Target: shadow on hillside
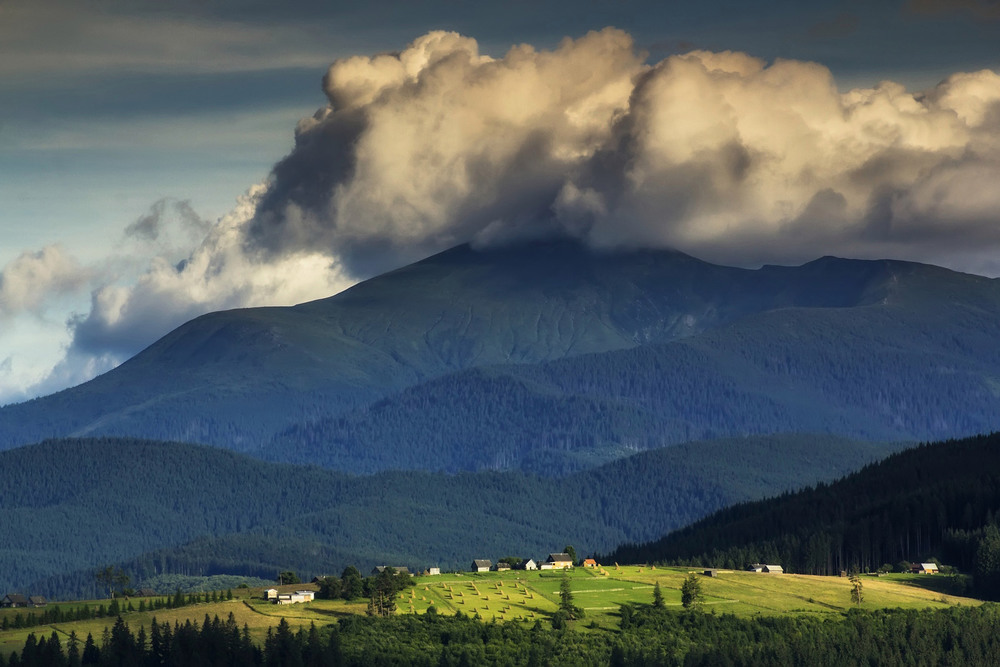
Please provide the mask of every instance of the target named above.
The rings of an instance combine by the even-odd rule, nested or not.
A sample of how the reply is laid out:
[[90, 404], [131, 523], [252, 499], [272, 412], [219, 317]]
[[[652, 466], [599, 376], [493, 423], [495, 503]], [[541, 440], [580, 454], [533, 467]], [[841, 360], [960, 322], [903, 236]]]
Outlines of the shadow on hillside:
[[945, 595], [962, 596], [972, 596], [971, 576], [967, 575], [955, 574], [926, 574], [924, 575], [910, 575], [896, 579], [900, 584], [924, 589]]

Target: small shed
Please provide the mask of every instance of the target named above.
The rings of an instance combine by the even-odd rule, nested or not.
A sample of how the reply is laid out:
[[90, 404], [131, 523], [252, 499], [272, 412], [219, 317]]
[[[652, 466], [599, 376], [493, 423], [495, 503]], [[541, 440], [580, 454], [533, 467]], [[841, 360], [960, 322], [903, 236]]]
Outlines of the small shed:
[[487, 572], [491, 570], [492, 564], [491, 560], [485, 559], [475, 559], [472, 564], [471, 569], [474, 572]]
[[138, 592], [138, 597], [155, 597], [157, 594], [154, 589], [148, 588], [141, 588]]
[[717, 577], [718, 573], [718, 569], [705, 569], [703, 573], [704, 575], [705, 576], [715, 578], [713, 577]]
[[43, 607], [47, 605], [47, 599], [43, 596], [29, 596], [28, 602], [31, 607]]
[[755, 563], [750, 565], [747, 569], [747, 571], [760, 573], [763, 572], [764, 565], [757, 563]]
[[934, 574], [939, 573], [939, 569], [936, 563], [929, 562], [931, 563], [916, 563], [911, 566], [911, 573], [928, 574]]
[[496, 572], [504, 571], [508, 571], [512, 569], [510, 563], [504, 561], [500, 561], [495, 564], [494, 568]]
[[518, 564], [517, 569], [529, 571], [538, 570], [538, 564], [533, 559], [529, 558], [523, 560]]
[[277, 600], [279, 593], [277, 589], [273, 588], [264, 591], [265, 599], [270, 600]]
[[586, 558], [582, 563], [583, 567], [590, 568], [596, 568], [597, 564], [596, 560], [592, 558]]
[[427, 573], [429, 575], [440, 575], [441, 573], [440, 567], [436, 566], [432, 566], [434, 567], [429, 567]]
[[783, 574], [784, 572], [782, 566], [778, 565], [769, 564], [765, 564], [762, 571], [765, 573], [778, 574]]

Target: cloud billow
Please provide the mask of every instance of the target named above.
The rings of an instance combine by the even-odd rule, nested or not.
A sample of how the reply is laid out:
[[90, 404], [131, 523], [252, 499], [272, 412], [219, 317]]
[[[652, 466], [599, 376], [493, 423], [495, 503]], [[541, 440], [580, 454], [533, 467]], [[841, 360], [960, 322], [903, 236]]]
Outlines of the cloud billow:
[[580, 238], [598, 246], [671, 246], [717, 260], [750, 265], [768, 261], [800, 261], [820, 254], [889, 255], [935, 260], [935, 252], [970, 253], [965, 268], [977, 269], [983, 243], [999, 242], [1000, 192], [985, 185], [999, 176], [1000, 76], [990, 70], [952, 76], [927, 93], [912, 94], [893, 82], [840, 94], [829, 70], [819, 64], [785, 60], [769, 64], [743, 53], [692, 52], [647, 65], [624, 32], [608, 29], [564, 42], [550, 53], [518, 45], [499, 60], [480, 55], [474, 40], [450, 33], [429, 33], [400, 53], [344, 59], [332, 65], [324, 83], [330, 105], [299, 125], [296, 149], [276, 167], [269, 189], [247, 229], [246, 248], [270, 255], [321, 247], [355, 276], [367, 276], [462, 242], [487, 242], [559, 234]]

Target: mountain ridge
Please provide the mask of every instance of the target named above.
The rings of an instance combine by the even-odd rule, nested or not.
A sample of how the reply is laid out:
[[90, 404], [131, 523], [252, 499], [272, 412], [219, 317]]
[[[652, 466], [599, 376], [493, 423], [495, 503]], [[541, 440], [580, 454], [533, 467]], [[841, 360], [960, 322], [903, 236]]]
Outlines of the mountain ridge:
[[[959, 342], [953, 366], [973, 379], [968, 392], [1000, 379], [1000, 363], [975, 334], [976, 327], [994, 336], [1000, 316], [1000, 288], [997, 281], [908, 262], [821, 258], [798, 267], [733, 268], [710, 264], [676, 251], [594, 252], [566, 241], [477, 250], [464, 245], [357, 285], [337, 295], [296, 306], [223, 311], [202, 316], [179, 327], [118, 368], [74, 389], [0, 409], [0, 448], [52, 437], [110, 435], [202, 442], [282, 460], [282, 440], [342, 419], [355, 450], [377, 434], [369, 416], [386, 405], [403, 415], [407, 399], [452, 401], [438, 390], [456, 378], [480, 406], [489, 398], [487, 384], [501, 378], [528, 412], [566, 413], [565, 437], [592, 453], [553, 461], [562, 473], [611, 458], [641, 441], [641, 448], [715, 436], [776, 431], [825, 431], [879, 439], [903, 439], [960, 435], [967, 431], [925, 430], [879, 422], [860, 405], [833, 404], [836, 414], [814, 419], [798, 402], [828, 390], [774, 369], [780, 355], [771, 338], [796, 346], [815, 381], [825, 358], [840, 363], [873, 341], [912, 370], [936, 363], [949, 336]], [[713, 369], [697, 392], [733, 392], [751, 410], [787, 415], [771, 424], [750, 424], [743, 416], [712, 431], [705, 401], [693, 415], [678, 403], [671, 421], [655, 416], [665, 403], [680, 401], [668, 384], [642, 380], [661, 396], [629, 394], [628, 383], [614, 377], [648, 364], [699, 374], [698, 360]], [[475, 404], [461, 426], [445, 421], [433, 430], [461, 434], [469, 453], [449, 470], [485, 468], [470, 443], [495, 441], [494, 433], [478, 430]], [[520, 427], [504, 417], [491, 430], [510, 428], [511, 440], [497, 444], [498, 461], [523, 461], [527, 439], [535, 438], [541, 423]], [[1000, 412], [1000, 406], [975, 396], [976, 415], [955, 429], [993, 427], [983, 414]], [[571, 426], [583, 413], [618, 415], [609, 424], [589, 420], [588, 433]], [[892, 318], [904, 319], [929, 340], [925, 350]], [[287, 460], [302, 462], [307, 440], [289, 443]], [[929, 398], [922, 384], [916, 397], [902, 397], [919, 409]], [[610, 394], [595, 385], [610, 379], [622, 386]], [[978, 354], [986, 360], [974, 379], [970, 364]], [[399, 446], [383, 440], [371, 451]], [[423, 419], [449, 419], [441, 410]], [[635, 439], [645, 428], [658, 435]], [[868, 390], [879, 381], [868, 371]]]

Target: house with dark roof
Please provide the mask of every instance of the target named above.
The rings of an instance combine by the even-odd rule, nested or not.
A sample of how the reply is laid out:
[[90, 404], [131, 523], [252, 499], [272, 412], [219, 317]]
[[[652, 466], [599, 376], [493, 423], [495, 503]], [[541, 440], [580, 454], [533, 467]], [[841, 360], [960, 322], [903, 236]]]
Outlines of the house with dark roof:
[[491, 560], [485, 559], [475, 559], [472, 564], [471, 569], [474, 572], [487, 572], [491, 570], [492, 564]]
[[26, 607], [28, 604], [28, 600], [24, 595], [17, 593], [5, 595], [0, 601], [0, 607]]
[[566, 553], [550, 553], [546, 562], [552, 564], [552, 569], [558, 569], [573, 568], [573, 563], [572, 558]]
[[43, 607], [47, 605], [47, 599], [43, 596], [29, 596], [28, 601], [29, 606], [34, 607]]
[[138, 592], [138, 597], [155, 597], [157, 594], [153, 589], [149, 588], [141, 588]]

